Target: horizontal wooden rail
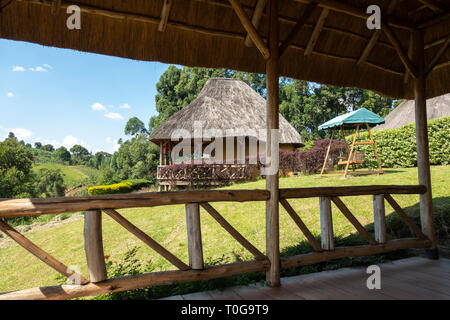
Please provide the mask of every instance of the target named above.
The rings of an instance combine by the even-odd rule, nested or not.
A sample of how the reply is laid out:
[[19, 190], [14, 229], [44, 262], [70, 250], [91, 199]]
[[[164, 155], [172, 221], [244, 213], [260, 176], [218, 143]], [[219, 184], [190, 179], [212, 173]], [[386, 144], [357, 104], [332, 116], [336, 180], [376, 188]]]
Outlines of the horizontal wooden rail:
[[185, 204], [189, 203], [233, 201], [235, 202], [256, 201], [267, 201], [270, 197], [270, 193], [265, 190], [206, 190], [204, 191], [192, 191], [158, 192], [109, 195], [76, 197], [68, 197], [29, 199], [4, 199], [0, 200], [0, 218], [27, 216], [33, 216], [47, 214], [62, 213], [93, 210], [98, 209], [116, 209], [140, 207], [149, 207], [165, 205]]
[[210, 267], [203, 270], [173, 271], [151, 273], [133, 276], [127, 276], [111, 279], [97, 283], [89, 283], [85, 285], [65, 285], [46, 287], [40, 287], [5, 293], [0, 293], [0, 300], [55, 300], [70, 299], [85, 296], [90, 296], [109, 293], [162, 285], [169, 285], [178, 283], [202, 280], [207, 280], [240, 274], [264, 271], [268, 269], [271, 263], [268, 260], [249, 261]]
[[426, 248], [431, 246], [431, 241], [426, 239], [408, 238], [400, 239], [389, 241], [383, 244], [346, 247], [339, 247], [332, 251], [316, 252], [294, 256], [281, 259], [281, 265], [282, 269], [294, 268], [295, 267], [313, 264], [340, 258], [361, 256], [377, 254], [398, 250], [413, 248]]
[[356, 186], [334, 187], [325, 187], [303, 188], [296, 188], [280, 189], [280, 199], [300, 198], [323, 197], [351, 196], [385, 194], [424, 194], [426, 191], [426, 187], [422, 185], [374, 185], [370, 186]]

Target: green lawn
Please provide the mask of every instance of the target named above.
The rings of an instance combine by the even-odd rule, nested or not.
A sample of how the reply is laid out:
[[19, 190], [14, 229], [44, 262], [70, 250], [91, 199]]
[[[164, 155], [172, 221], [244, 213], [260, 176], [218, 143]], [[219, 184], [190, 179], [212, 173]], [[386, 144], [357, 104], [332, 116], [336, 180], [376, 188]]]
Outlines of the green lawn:
[[[169, 250], [187, 263], [188, 258], [184, 207], [180, 205], [119, 210], [125, 217], [145, 231]], [[4, 239], [0, 238], [0, 292], [54, 284], [57, 273], [38, 260], [22, 248], [10, 241], [5, 244]], [[87, 276], [83, 237], [83, 219], [50, 228], [28, 232], [26, 236], [67, 265], [81, 266], [82, 273]], [[388, 184], [417, 184], [417, 168], [409, 169], [387, 169], [385, 175], [355, 177], [344, 179], [340, 176], [332, 175], [321, 178], [317, 175], [284, 178], [280, 179], [280, 188], [351, 185]], [[265, 252], [265, 202], [249, 202], [247, 203], [212, 203], [214, 207], [253, 244], [262, 251]], [[135, 246], [139, 246], [138, 259], [151, 260], [156, 270], [173, 270], [172, 266], [107, 216], [103, 216], [104, 254], [109, 256], [111, 261], [120, 261], [127, 250]], [[221, 260], [222, 263], [235, 261], [239, 259], [252, 259], [251, 255], [244, 249], [229, 235], [202, 209], [201, 213], [204, 256], [207, 261]], [[434, 207], [443, 214], [450, 212], [450, 166], [437, 166], [431, 168], [433, 188]], [[310, 199], [290, 200], [291, 204], [314, 234], [318, 235], [320, 231], [319, 208], [317, 197]], [[280, 238], [282, 250], [296, 245], [305, 238], [284, 210], [280, 208]], [[373, 222], [371, 196], [343, 197], [345, 203], [364, 226]], [[354, 229], [333, 204], [335, 236], [346, 236], [354, 232]], [[395, 197], [401, 206], [411, 213], [417, 212], [418, 195], [400, 195]], [[265, 185], [264, 179], [255, 182], [241, 183], [230, 186], [225, 189], [263, 189]], [[387, 215], [393, 212], [387, 204]]]
[[64, 179], [65, 185], [69, 187], [78, 186], [84, 183], [89, 177], [94, 176], [98, 176], [99, 170], [90, 167], [82, 166], [68, 166], [61, 164], [47, 163], [42, 164], [34, 165], [33, 169], [36, 173], [40, 169], [44, 168], [49, 169], [60, 169], [64, 175]]

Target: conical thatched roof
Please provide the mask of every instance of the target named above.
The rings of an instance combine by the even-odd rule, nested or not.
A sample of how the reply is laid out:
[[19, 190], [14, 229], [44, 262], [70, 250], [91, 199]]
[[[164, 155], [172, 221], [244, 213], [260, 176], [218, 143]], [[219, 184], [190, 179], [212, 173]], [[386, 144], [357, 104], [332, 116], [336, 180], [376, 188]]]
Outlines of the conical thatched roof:
[[[237, 130], [232, 136], [248, 136], [251, 130], [257, 131], [266, 128], [266, 100], [262, 97], [243, 81], [235, 79], [214, 78], [207, 81], [205, 85], [195, 100], [162, 123], [150, 136], [150, 140], [156, 143], [161, 140], [170, 140], [173, 132], [178, 129], [184, 129], [190, 132], [192, 137], [194, 134], [194, 125], [196, 121], [201, 121], [202, 130], [217, 129], [224, 131], [222, 136], [231, 136], [225, 131], [230, 129]], [[284, 117], [280, 114], [279, 118], [280, 132], [280, 144], [293, 144], [297, 146], [303, 146], [304, 144], [302, 139], [298, 132], [292, 127]], [[264, 137], [261, 140], [265, 141]]]
[[[119, 1], [115, 0], [0, 0], [0, 38], [31, 42], [45, 45], [148, 61], [156, 61], [189, 66], [223, 68], [256, 73], [265, 73], [266, 60], [254, 45], [245, 46], [247, 33], [229, 0], [192, 0], [174, 1], [154, 0], [150, 1], [136, 0]], [[395, 47], [400, 48], [404, 56], [408, 54], [412, 30], [423, 30], [425, 46], [425, 66], [437, 58], [435, 66], [427, 78], [427, 98], [450, 93], [450, 54], [449, 50], [437, 56], [449, 36], [450, 24], [449, 0], [279, 0], [280, 44], [286, 40], [298, 22], [305, 22], [288, 46], [281, 58], [280, 75], [293, 78], [340, 86], [355, 86], [376, 91], [393, 97], [410, 99], [414, 97], [413, 81], [404, 82], [406, 69]], [[256, 24], [255, 28], [261, 42], [267, 42], [269, 23], [267, 8], [257, 15], [257, 4], [269, 2], [258, 0], [239, 0], [244, 14]], [[378, 5], [383, 15], [381, 31], [367, 28], [367, 10], [370, 5]], [[72, 30], [65, 27], [68, 17], [67, 8], [76, 4], [81, 10], [81, 28]], [[391, 37], [399, 41], [391, 41], [385, 31], [390, 25]], [[307, 9], [312, 2], [312, 13]]]
[[[415, 122], [415, 107], [414, 100], [407, 100], [398, 105], [398, 106], [385, 117], [385, 124], [375, 127], [374, 130], [390, 129], [402, 127], [403, 126]], [[433, 98], [427, 100], [427, 119], [429, 120], [443, 117], [450, 116], [450, 94], [443, 95]]]

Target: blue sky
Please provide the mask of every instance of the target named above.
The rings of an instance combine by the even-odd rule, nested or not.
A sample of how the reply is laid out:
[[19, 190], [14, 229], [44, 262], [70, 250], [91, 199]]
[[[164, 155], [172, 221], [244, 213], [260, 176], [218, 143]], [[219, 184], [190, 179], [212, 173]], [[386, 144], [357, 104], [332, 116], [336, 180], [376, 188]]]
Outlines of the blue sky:
[[117, 146], [117, 139], [126, 137], [123, 133], [126, 120], [137, 115], [148, 127], [149, 118], [157, 113], [155, 107], [156, 84], [168, 65], [155, 62], [145, 62], [42, 46], [28, 43], [0, 39], [0, 125], [0, 142], [4, 139], [11, 130], [17, 137], [31, 143], [37, 142], [50, 143], [57, 147], [63, 145], [69, 147], [78, 142], [93, 152], [100, 151], [113, 152]]

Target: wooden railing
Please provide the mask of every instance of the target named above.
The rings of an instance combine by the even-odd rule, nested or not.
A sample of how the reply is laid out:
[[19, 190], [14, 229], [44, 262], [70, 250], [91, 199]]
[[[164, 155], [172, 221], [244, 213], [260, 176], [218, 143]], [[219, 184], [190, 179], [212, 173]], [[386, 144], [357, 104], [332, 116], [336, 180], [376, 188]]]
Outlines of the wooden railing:
[[[270, 197], [268, 190], [211, 190], [209, 191], [187, 191], [99, 196], [38, 199], [0, 199], [0, 218], [16, 217], [69, 212], [84, 211], [84, 227], [85, 247], [89, 276], [89, 280], [82, 275], [76, 273], [37, 246], [5, 222], [0, 219], [0, 230], [52, 268], [70, 279], [78, 279], [78, 284], [34, 288], [0, 294], [0, 299], [64, 299], [115, 292], [146, 287], [217, 278], [239, 274], [269, 270], [271, 263], [265, 254], [253, 245], [229, 223], [210, 203], [229, 201], [239, 202], [252, 201], [267, 201]], [[337, 187], [281, 189], [279, 195], [280, 202], [311, 244], [315, 252], [286, 258], [276, 261], [283, 269], [345, 257], [366, 255], [386, 252], [400, 249], [429, 247], [431, 242], [405, 213], [390, 194], [423, 194], [427, 189], [422, 186], [356, 186], [354, 187]], [[146, 274], [108, 279], [103, 251], [101, 217], [102, 211], [176, 267], [178, 271], [154, 272]], [[185, 204], [188, 241], [189, 265], [182, 261], [115, 210], [124, 208], [161, 206], [174, 204]], [[204, 268], [200, 216], [200, 206], [215, 220], [237, 241], [254, 256], [254, 260]], [[333, 202], [369, 244], [365, 246], [335, 248], [332, 224], [331, 202]], [[321, 243], [318, 242], [289, 203], [287, 199], [319, 197], [321, 228]], [[368, 233], [346, 206], [340, 196], [374, 195], [374, 211], [375, 237]], [[410, 228], [416, 237], [412, 238], [386, 241], [386, 233], [384, 199], [388, 202]], [[267, 246], [275, 239], [266, 239]]]

